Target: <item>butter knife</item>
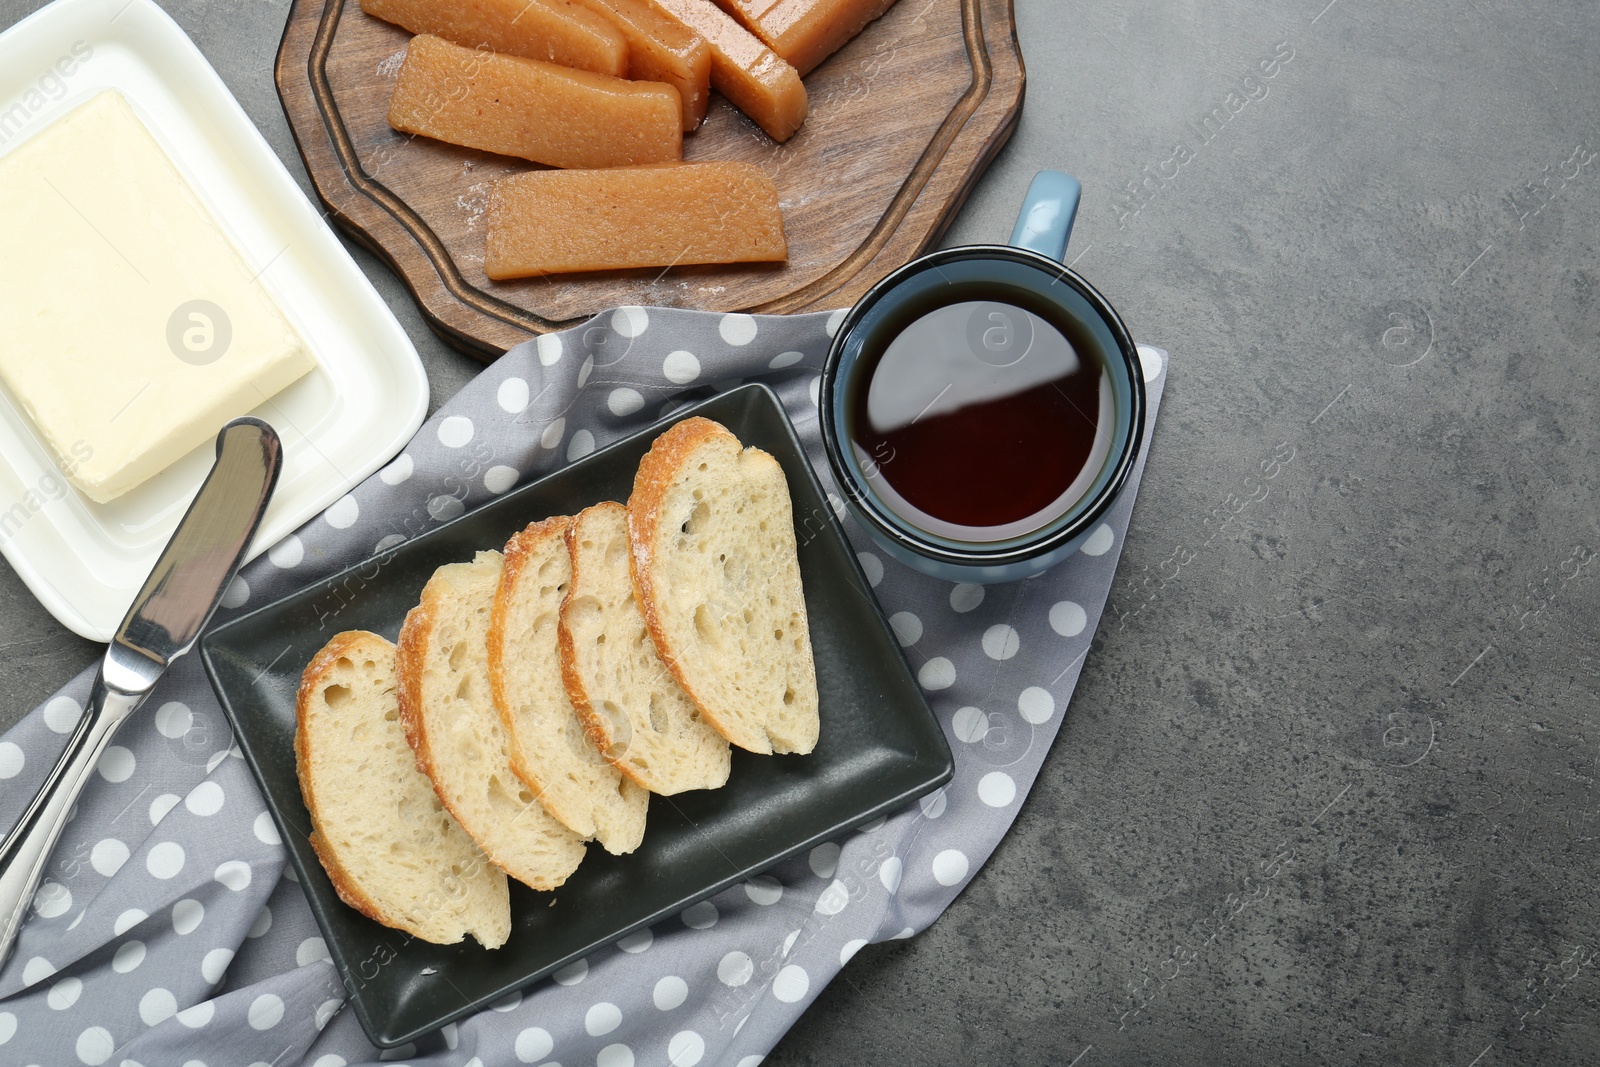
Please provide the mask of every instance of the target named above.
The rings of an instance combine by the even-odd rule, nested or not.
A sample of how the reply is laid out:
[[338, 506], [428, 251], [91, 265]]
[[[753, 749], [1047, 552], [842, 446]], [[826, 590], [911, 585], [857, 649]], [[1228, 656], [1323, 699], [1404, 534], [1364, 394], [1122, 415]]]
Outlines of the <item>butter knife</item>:
[[110, 642], [86, 708], [61, 755], [10, 836], [0, 846], [0, 966], [8, 959], [71, 809], [117, 729], [143, 702], [167, 668], [192, 647], [235, 575], [257, 529], [282, 467], [281, 442], [270, 424], [246, 416], [229, 422], [219, 433], [215, 463]]

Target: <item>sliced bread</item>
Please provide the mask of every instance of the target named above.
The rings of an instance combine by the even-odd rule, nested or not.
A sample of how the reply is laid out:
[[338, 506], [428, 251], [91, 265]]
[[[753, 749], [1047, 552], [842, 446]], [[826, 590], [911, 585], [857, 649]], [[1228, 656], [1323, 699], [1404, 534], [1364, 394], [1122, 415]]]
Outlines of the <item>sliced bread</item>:
[[487, 948], [502, 946], [510, 932], [509, 894], [505, 874], [493, 865], [440, 802], [428, 778], [419, 772], [398, 717], [394, 645], [374, 633], [351, 631], [335, 635], [305, 669], [297, 697], [295, 746], [297, 774], [312, 826], [309, 840], [342, 900], [369, 918], [436, 944], [455, 944], [469, 933]]
[[558, 654], [558, 620], [560, 605], [571, 581], [571, 563], [565, 537], [573, 519], [561, 516], [530, 524], [507, 542], [488, 635], [488, 667], [494, 702], [506, 730], [511, 768], [559, 821], [584, 839], [597, 839], [612, 855], [630, 853], [642, 842], [649, 791], [620, 774], [591, 742], [564, 688]]
[[577, 516], [566, 534], [573, 575], [559, 614], [560, 659], [564, 685], [593, 743], [622, 774], [653, 792], [669, 795], [687, 790], [720, 787], [728, 777], [732, 757], [728, 744], [704, 719], [659, 659], [647, 632], [630, 579], [626, 511], [621, 504], [608, 502], [586, 509]]
[[556, 889], [577, 868], [585, 852], [583, 840], [550, 815], [528, 787], [511, 770], [505, 732], [491, 696], [487, 659], [487, 634], [502, 563], [500, 552], [478, 552], [473, 562], [440, 566], [425, 586], [419, 604], [408, 613], [401, 631], [397, 656], [399, 712], [419, 768], [430, 778], [440, 799], [495, 864], [511, 876], [538, 890]]
[[639, 466], [627, 510], [634, 582], [652, 639], [661, 658], [713, 726], [734, 744], [757, 753], [808, 753], [816, 746], [820, 728], [815, 672], [787, 481], [777, 460], [759, 448], [744, 448], [733, 434], [715, 421], [699, 417], [683, 420], [658, 437]]

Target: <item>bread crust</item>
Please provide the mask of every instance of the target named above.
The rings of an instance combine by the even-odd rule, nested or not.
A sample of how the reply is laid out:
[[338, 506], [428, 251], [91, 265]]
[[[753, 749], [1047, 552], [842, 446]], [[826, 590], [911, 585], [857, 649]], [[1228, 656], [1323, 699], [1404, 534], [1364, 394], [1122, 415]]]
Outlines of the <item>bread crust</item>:
[[[466, 829], [459, 810], [439, 784], [433, 772], [433, 763], [422, 712], [421, 678], [426, 656], [426, 645], [434, 630], [438, 604], [445, 591], [429, 579], [417, 604], [408, 612], [401, 629], [396, 652], [396, 669], [399, 718], [407, 740], [415, 756], [417, 768], [428, 780], [438, 798], [455, 821]], [[492, 862], [496, 862], [493, 854], [478, 841], [479, 846]]]
[[731, 441], [736, 452], [745, 450], [736, 436], [718, 422], [698, 416], [680, 421], [657, 438], [640, 463], [626, 509], [630, 549], [629, 562], [635, 596], [660, 659], [709, 724], [733, 744], [762, 755], [774, 752], [769, 739], [762, 748], [754, 748], [737, 739], [740, 732], [722, 719], [694, 687], [673, 654], [656, 605], [653, 564], [657, 546], [654, 540], [664, 499], [682, 465], [695, 450], [720, 437]]
[[640, 779], [638, 772], [624, 760], [614, 758], [610, 751], [612, 741], [604, 718], [595, 711], [576, 665], [576, 645], [569, 626], [569, 613], [575, 591], [580, 588], [580, 568], [576, 540], [577, 532], [587, 513], [610, 509], [626, 511], [625, 506], [612, 500], [588, 507], [574, 518], [564, 535], [572, 566], [572, 578], [558, 613], [558, 635], [559, 661], [564, 688], [577, 713], [585, 734], [605, 759], [627, 779], [642, 788], [648, 788], [648, 783]]
[[308, 840], [341, 900], [367, 917], [388, 927], [416, 933], [364, 894], [321, 834], [321, 816], [312, 782], [307, 723], [311, 703], [337, 661], [363, 654], [360, 650], [374, 641], [381, 645], [380, 654], [393, 654], [395, 647], [379, 635], [366, 631], [347, 631], [334, 635], [313, 658], [303, 672], [296, 699], [296, 731], [294, 740], [296, 771], [304, 801], [311, 819], [312, 827]]
[[[528, 525], [509, 539], [503, 548], [503, 567], [494, 598], [488, 635], [488, 660], [491, 697], [508, 737], [516, 736], [505, 684], [505, 623], [513, 592], [524, 565], [546, 541], [559, 537], [565, 546], [567, 533], [575, 521], [569, 516], [555, 516]], [[507, 746], [512, 772], [543, 802], [546, 788], [522, 758], [520, 746], [514, 743]], [[555, 811], [552, 815], [560, 819]]]
[[558, 889], [582, 858], [581, 840], [551, 815], [546, 814], [561, 835], [571, 835], [574, 842], [579, 842], [579, 859], [556, 876], [529, 870], [500, 844], [487, 839], [483, 821], [454, 802], [435, 771], [439, 764], [435, 757], [424, 710], [423, 677], [430, 647], [441, 618], [448, 612], [449, 601], [456, 593], [449, 580], [439, 573], [457, 565], [470, 567], [482, 563], [484, 555], [493, 555], [501, 567], [499, 551], [479, 551], [472, 562], [438, 567], [424, 587], [417, 605], [410, 610], [402, 627], [397, 652], [397, 681], [399, 716], [421, 772], [426, 776], [443, 806], [490, 861], [510, 877], [540, 892]]

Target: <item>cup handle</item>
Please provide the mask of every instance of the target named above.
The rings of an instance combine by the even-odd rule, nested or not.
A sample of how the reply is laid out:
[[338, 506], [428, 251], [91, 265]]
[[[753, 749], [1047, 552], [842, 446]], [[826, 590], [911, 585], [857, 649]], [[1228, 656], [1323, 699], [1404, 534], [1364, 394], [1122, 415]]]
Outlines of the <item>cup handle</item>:
[[1038, 173], [1030, 185], [1009, 243], [1046, 256], [1059, 262], [1063, 260], [1081, 195], [1081, 185], [1076, 179], [1062, 172], [1046, 170]]

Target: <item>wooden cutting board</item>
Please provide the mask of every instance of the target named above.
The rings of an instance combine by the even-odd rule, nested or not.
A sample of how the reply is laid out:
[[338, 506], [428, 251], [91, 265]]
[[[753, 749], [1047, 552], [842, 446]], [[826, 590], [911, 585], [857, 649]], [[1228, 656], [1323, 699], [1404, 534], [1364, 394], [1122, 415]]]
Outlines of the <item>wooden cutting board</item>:
[[1014, 128], [1020, 112], [1025, 78], [1010, 0], [903, 0], [807, 77], [810, 119], [790, 141], [779, 146], [715, 93], [705, 126], [684, 138], [685, 160], [738, 159], [760, 166], [777, 183], [791, 249], [787, 265], [695, 266], [494, 282], [485, 276], [483, 215], [490, 181], [534, 167], [525, 162], [395, 133], [386, 122], [388, 103], [410, 34], [361, 12], [357, 0], [294, 0], [275, 66], [277, 88], [311, 179], [337, 225], [385, 260], [408, 285], [432, 328], [454, 346], [485, 361], [537, 333], [566, 328], [612, 306], [639, 305], [773, 313], [846, 307], [885, 274], [933, 245]]

